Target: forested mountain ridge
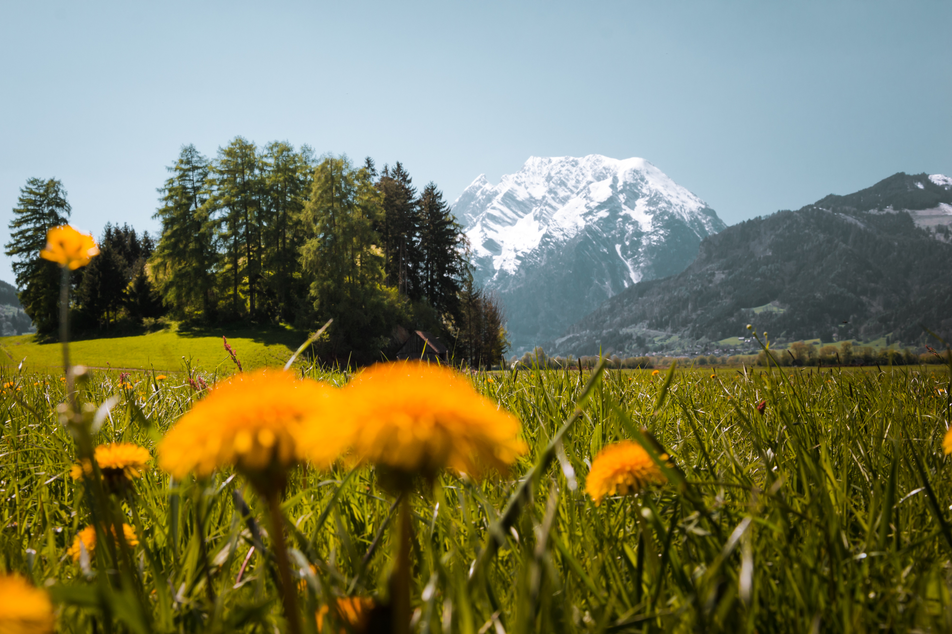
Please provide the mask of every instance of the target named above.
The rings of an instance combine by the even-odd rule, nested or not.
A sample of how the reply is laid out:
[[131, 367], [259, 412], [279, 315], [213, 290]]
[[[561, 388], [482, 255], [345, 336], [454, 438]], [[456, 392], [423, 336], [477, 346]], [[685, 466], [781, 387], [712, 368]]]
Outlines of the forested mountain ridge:
[[17, 297], [17, 289], [12, 285], [0, 279], [0, 336], [9, 336], [27, 333], [31, 331], [31, 321], [24, 311]]
[[947, 243], [952, 212], [952, 179], [939, 175], [910, 175], [899, 173], [859, 192], [845, 196], [832, 195], [796, 211], [784, 211], [740, 223], [702, 241], [697, 259], [680, 275], [632, 285], [571, 327], [561, 338], [544, 346], [548, 353], [562, 355], [591, 354], [598, 351], [638, 353], [664, 345], [683, 348], [745, 334], [748, 322], [770, 333], [772, 339], [843, 338], [872, 339], [886, 334], [907, 344], [927, 339], [923, 327], [952, 337], [952, 245]]

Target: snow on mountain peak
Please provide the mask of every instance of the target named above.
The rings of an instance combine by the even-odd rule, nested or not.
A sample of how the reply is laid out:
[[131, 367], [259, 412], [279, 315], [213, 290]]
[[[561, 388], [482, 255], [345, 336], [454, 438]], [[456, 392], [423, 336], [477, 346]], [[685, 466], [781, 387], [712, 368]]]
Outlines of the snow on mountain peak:
[[929, 180], [935, 184], [942, 187], [946, 189], [952, 188], [952, 178], [941, 174], [934, 174], [929, 176]]
[[[482, 174], [454, 201], [454, 209], [463, 222], [477, 258], [491, 258], [493, 272], [505, 271], [514, 274], [524, 256], [537, 248], [546, 236], [561, 241], [570, 239], [593, 222], [605, 218], [613, 211], [630, 219], [641, 233], [651, 232], [655, 215], [661, 209], [689, 223], [695, 221], [707, 205], [689, 191], [675, 183], [651, 163], [641, 158], [615, 159], [595, 154], [582, 157], [529, 157], [519, 172], [502, 176], [498, 185], [493, 186]], [[705, 222], [702, 231], [705, 236], [718, 230]]]

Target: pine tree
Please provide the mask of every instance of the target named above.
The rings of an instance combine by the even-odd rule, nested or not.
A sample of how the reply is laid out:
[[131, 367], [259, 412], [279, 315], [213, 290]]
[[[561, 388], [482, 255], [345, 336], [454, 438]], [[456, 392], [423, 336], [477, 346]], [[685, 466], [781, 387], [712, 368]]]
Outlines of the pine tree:
[[465, 238], [461, 226], [456, 222], [435, 183], [431, 182], [424, 188], [420, 198], [420, 237], [422, 260], [420, 275], [421, 292], [431, 306], [443, 315], [458, 321], [460, 314], [460, 293], [462, 289], [466, 270], [465, 249]]
[[158, 291], [168, 306], [181, 318], [200, 310], [206, 319], [211, 319], [215, 309], [213, 295], [215, 261], [214, 234], [205, 203], [207, 195], [205, 191], [209, 172], [208, 160], [198, 152], [193, 145], [184, 146], [175, 165], [166, 169], [173, 174], [160, 189], [162, 205], [152, 217], [161, 220], [162, 228], [150, 267], [157, 282]]
[[423, 295], [420, 280], [420, 271], [423, 259], [420, 244], [420, 223], [419, 202], [409, 174], [398, 161], [393, 168], [385, 166], [377, 185], [382, 197], [381, 205], [383, 210], [380, 226], [380, 230], [385, 260], [386, 284], [397, 288], [399, 292], [415, 300], [421, 299]]
[[60, 282], [60, 272], [57, 264], [41, 259], [39, 255], [46, 243], [46, 236], [49, 229], [67, 223], [72, 209], [66, 199], [66, 193], [60, 181], [55, 179], [30, 178], [20, 192], [17, 206], [13, 210], [13, 218], [9, 224], [11, 239], [5, 246], [5, 255], [14, 258], [12, 266], [19, 291], [19, 301], [37, 329], [38, 334], [47, 335], [54, 333], [58, 327], [58, 305]]

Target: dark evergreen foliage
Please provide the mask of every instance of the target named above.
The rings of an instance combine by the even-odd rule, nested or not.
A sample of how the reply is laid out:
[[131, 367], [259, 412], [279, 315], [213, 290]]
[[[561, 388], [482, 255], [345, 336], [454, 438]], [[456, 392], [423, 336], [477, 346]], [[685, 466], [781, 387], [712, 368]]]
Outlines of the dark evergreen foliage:
[[67, 223], [71, 212], [62, 183], [55, 179], [30, 178], [21, 190], [17, 205], [13, 210], [13, 217], [8, 225], [11, 233], [10, 241], [5, 244], [5, 254], [13, 259], [12, 267], [16, 278], [16, 286], [20, 289], [19, 300], [40, 335], [50, 335], [56, 332], [59, 324], [58, 305], [61, 274], [58, 265], [40, 258], [39, 254], [46, 244], [46, 236], [49, 229]]
[[460, 296], [466, 271], [465, 248], [465, 238], [462, 228], [456, 221], [435, 183], [431, 182], [424, 189], [420, 198], [420, 237], [422, 260], [419, 278], [422, 296], [441, 314], [449, 316], [456, 322], [460, 319]]
[[380, 234], [385, 260], [384, 268], [386, 283], [413, 300], [418, 300], [424, 296], [420, 278], [423, 261], [422, 248], [420, 242], [420, 230], [421, 222], [419, 204], [411, 178], [399, 161], [391, 169], [386, 165], [376, 186], [382, 195], [381, 201], [382, 213], [378, 230]]

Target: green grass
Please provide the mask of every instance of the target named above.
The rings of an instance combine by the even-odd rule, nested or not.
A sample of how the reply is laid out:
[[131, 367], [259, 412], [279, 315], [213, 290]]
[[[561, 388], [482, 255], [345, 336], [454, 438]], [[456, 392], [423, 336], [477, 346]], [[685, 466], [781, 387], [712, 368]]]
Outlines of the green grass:
[[[223, 345], [222, 336], [226, 337], [246, 370], [266, 366], [282, 365], [307, 338], [307, 333], [276, 327], [257, 327], [240, 326], [233, 329], [224, 328], [187, 330], [172, 328], [144, 335], [90, 339], [71, 342], [71, 362], [94, 368], [111, 368], [153, 369], [164, 372], [183, 370], [183, 358], [209, 371], [233, 372], [234, 366]], [[0, 338], [0, 366], [15, 366], [25, 359], [24, 365], [32, 370], [62, 368], [62, 347], [57, 343], [35, 343], [33, 334]]]
[[[591, 372], [565, 371], [477, 374], [474, 385], [521, 419], [529, 453], [508, 473], [478, 481], [446, 473], [411, 496], [414, 629], [420, 632], [775, 632], [950, 631], [952, 625], [952, 465], [941, 449], [951, 410], [949, 370], [908, 367], [883, 370], [757, 370], [675, 371], [666, 390], [665, 373], [607, 371], [586, 390]], [[1, 569], [20, 571], [54, 595], [60, 632], [285, 632], [273, 560], [260, 554], [271, 545], [263, 506], [243, 481], [226, 469], [207, 482], [175, 482], [153, 468], [136, 485], [134, 495], [115, 508], [139, 530], [141, 542], [121, 574], [103, 575], [104, 561], [84, 569], [63, 555], [78, 530], [91, 521], [89, 499], [66, 474], [76, 457], [73, 441], [52, 410], [65, 396], [57, 378], [0, 367], [5, 388], [0, 399]], [[293, 567], [303, 579], [300, 597], [310, 615], [334, 596], [363, 595], [384, 602], [395, 549], [393, 503], [373, 469], [339, 467], [325, 474], [299, 469], [292, 474], [282, 511], [295, 528], [289, 535]], [[138, 442], [150, 448], [200, 396], [178, 378], [118, 388], [116, 372], [96, 372], [80, 391], [82, 401], [98, 405], [118, 397], [94, 440]], [[605, 444], [628, 437], [647, 442], [645, 433], [658, 440], [673, 460], [668, 485], [634, 497], [616, 496], [595, 506], [583, 490], [592, 459]], [[349, 377], [310, 368], [305, 374], [339, 386]], [[236, 494], [249, 505], [250, 516], [242, 516]]]

